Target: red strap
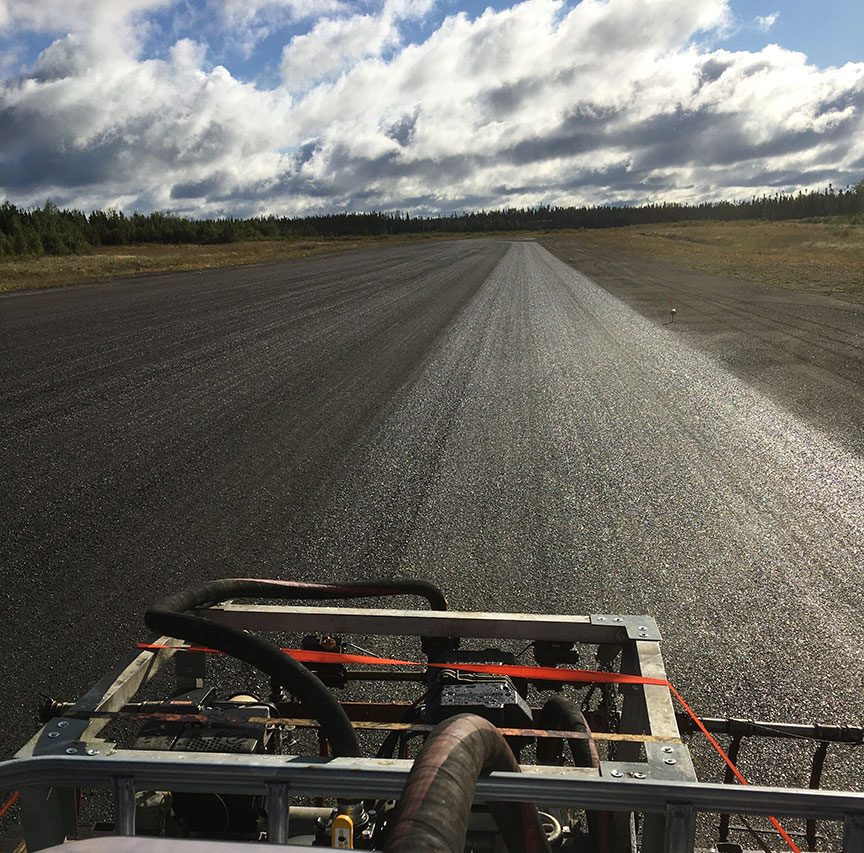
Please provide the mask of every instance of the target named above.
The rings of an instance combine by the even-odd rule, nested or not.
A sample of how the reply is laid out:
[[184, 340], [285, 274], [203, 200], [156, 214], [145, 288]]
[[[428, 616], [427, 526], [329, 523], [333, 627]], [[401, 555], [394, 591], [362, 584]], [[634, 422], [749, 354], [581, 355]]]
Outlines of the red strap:
[[0, 810], [0, 819], [15, 802], [18, 798], [19, 792], [16, 791]]
[[[667, 683], [670, 690], [685, 710], [691, 717], [740, 782], [744, 785], [750, 784], [741, 773], [725, 752], [719, 745], [701, 721], [673, 686]], [[769, 816], [769, 820], [790, 848], [795, 853], [801, 853], [800, 849], [783, 828], [776, 818]]]
[[[391, 658], [286, 648], [281, 650], [302, 663], [380, 665], [387, 666], [432, 667], [474, 672], [486, 672], [536, 680], [552, 680], [562, 682], [587, 683], [619, 683], [667, 686], [667, 681], [620, 673], [500, 664], [473, 664], [427, 663]], [[162, 649], [222, 654], [216, 650], [198, 646], [173, 646], [140, 643], [137, 647], [143, 649]]]
[[[472, 664], [426, 663], [397, 659], [309, 650], [283, 649], [285, 653], [303, 663], [360, 664], [388, 666], [433, 667], [474, 672], [485, 672], [535, 680], [550, 680], [573, 683], [638, 684], [663, 686], [669, 689], [742, 784], [749, 785], [745, 778], [671, 683], [666, 680], [611, 672], [500, 664]], [[168, 649], [176, 651], [197, 651], [209, 653], [222, 653], [205, 647], [189, 646], [180, 647], [140, 643], [137, 648], [148, 649]], [[774, 817], [768, 818], [794, 853], [801, 853], [800, 849]]]

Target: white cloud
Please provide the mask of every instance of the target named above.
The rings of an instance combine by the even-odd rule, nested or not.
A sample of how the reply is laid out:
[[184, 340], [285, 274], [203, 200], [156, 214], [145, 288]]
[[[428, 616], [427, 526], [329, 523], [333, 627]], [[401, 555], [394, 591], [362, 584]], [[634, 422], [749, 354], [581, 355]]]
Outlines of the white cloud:
[[342, 0], [209, 0], [215, 16], [222, 22], [224, 37], [239, 45], [249, 56], [258, 44], [286, 24], [307, 19], [316, 19], [322, 16], [345, 14], [350, 8], [351, 4]]
[[754, 23], [757, 29], [762, 32], [768, 32], [773, 27], [779, 16], [780, 12], [776, 11], [766, 16], [758, 16], [754, 19]]
[[400, 37], [395, 21], [391, 16], [356, 15], [348, 18], [323, 20], [318, 22], [310, 32], [293, 38], [283, 50], [281, 64], [282, 77], [291, 88], [302, 88], [310, 81], [323, 79], [344, 70], [359, 59], [371, 56], [379, 56], [383, 50], [399, 43]]
[[[138, 56], [153, 0], [115, 3], [107, 19], [129, 38], [106, 43], [111, 28], [74, 0], [68, 2], [84, 19], [45, 50], [30, 74], [0, 85], [0, 195], [22, 204], [52, 200], [86, 208], [114, 204], [206, 214], [299, 213], [339, 208], [441, 210], [528, 204], [740, 197], [771, 189], [847, 182], [864, 174], [864, 63], [819, 70], [802, 55], [773, 45], [757, 53], [708, 50], [699, 39], [729, 25], [726, 0], [582, 0], [529, 0], [499, 12], [489, 9], [476, 19], [458, 13], [434, 24], [422, 44], [404, 43], [405, 21], [434, 12], [432, 0], [369, 0], [361, 5], [332, 3], [283, 47], [283, 84], [267, 90], [239, 81], [223, 66], [209, 67], [204, 39], [178, 38], [155, 58]], [[222, 4], [223, 27], [274, 27], [278, 16], [312, 15], [311, 1], [238, 3]], [[29, 27], [46, 26], [47, 1], [28, 4]], [[0, 13], [23, 21], [25, 5], [0, 5]]]
[[17, 32], [26, 31], [50, 34], [86, 34], [89, 40], [104, 50], [114, 52], [120, 49], [132, 50], [137, 43], [141, 34], [141, 21], [148, 13], [175, 4], [175, 0], [89, 0], [0, 0], [0, 35], [13, 35]]
[[280, 68], [283, 80], [292, 89], [302, 89], [311, 82], [325, 80], [346, 70], [361, 59], [378, 56], [401, 43], [400, 23], [405, 20], [424, 18], [435, 5], [435, 0], [386, 0], [376, 14], [356, 14], [346, 17], [326, 17], [319, 20], [309, 32], [294, 37], [283, 49]]

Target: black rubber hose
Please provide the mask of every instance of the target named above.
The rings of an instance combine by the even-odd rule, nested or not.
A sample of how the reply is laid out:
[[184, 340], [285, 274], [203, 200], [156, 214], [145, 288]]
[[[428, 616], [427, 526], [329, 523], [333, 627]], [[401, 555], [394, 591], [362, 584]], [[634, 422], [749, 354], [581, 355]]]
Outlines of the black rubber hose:
[[174, 594], [160, 602], [162, 606], [178, 612], [191, 609], [205, 603], [245, 597], [306, 600], [343, 599], [374, 597], [390, 597], [400, 595], [417, 595], [425, 598], [433, 610], [447, 610], [447, 602], [442, 592], [434, 585], [425, 581], [408, 579], [363, 581], [328, 584], [263, 579], [231, 578], [206, 582]]
[[145, 624], [154, 632], [214, 648], [251, 665], [267, 674], [306, 705], [318, 721], [334, 756], [357, 756], [361, 754], [354, 729], [342, 706], [315, 674], [267, 640], [186, 612], [204, 604], [235, 598], [339, 599], [413, 594], [425, 597], [434, 609], [446, 609], [446, 600], [438, 588], [425, 581], [405, 580], [356, 582], [341, 584], [311, 584], [289, 581], [246, 579], [241, 578], [211, 581], [176, 593], [151, 606], [145, 614]]
[[[432, 731], [413, 765], [391, 822], [384, 849], [385, 853], [402, 853], [409, 850], [418, 853], [462, 853], [465, 848], [466, 835], [477, 778], [481, 773], [496, 770], [519, 772], [519, 764], [503, 736], [492, 723], [476, 715], [462, 714], [444, 720]], [[548, 853], [549, 849], [534, 803], [493, 803], [489, 807], [508, 850], [512, 853]]]
[[[579, 732], [589, 735], [588, 739], [570, 739], [569, 743], [575, 766], [600, 768], [600, 759], [595, 741], [590, 738], [591, 733], [583, 714], [577, 705], [569, 699], [560, 695], [553, 695], [546, 702], [540, 712], [538, 722], [541, 728], [554, 730]], [[543, 739], [538, 747], [538, 763], [544, 763], [547, 753], [543, 746], [549, 743], [549, 739]]]
[[[553, 695], [546, 702], [540, 712], [537, 723], [541, 728], [564, 731], [580, 732], [588, 735], [587, 739], [570, 739], [569, 743], [575, 767], [600, 768], [600, 756], [589, 727], [580, 708], [571, 700], [561, 695]], [[611, 823], [609, 813], [601, 811], [586, 811], [589, 835], [598, 853], [608, 853], [610, 846]], [[538, 745], [538, 763], [543, 763], [549, 760], [551, 742], [547, 739], [542, 739]]]

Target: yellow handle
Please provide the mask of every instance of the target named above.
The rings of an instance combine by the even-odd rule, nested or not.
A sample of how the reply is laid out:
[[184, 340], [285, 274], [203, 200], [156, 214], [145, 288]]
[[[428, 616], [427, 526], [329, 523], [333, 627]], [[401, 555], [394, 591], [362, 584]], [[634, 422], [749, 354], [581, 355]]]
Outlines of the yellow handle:
[[352, 819], [348, 815], [340, 814], [335, 817], [332, 824], [331, 847], [337, 849], [354, 849], [353, 838], [354, 825]]

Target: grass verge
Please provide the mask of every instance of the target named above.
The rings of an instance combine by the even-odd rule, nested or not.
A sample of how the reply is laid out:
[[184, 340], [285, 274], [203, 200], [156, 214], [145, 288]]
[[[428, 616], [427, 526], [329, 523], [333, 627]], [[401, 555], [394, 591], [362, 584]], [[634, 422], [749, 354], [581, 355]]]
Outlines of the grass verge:
[[596, 247], [647, 256], [696, 270], [750, 280], [785, 289], [817, 293], [845, 300], [864, 303], [864, 224], [845, 223], [781, 222], [700, 222], [585, 230], [572, 233], [574, 239]]
[[87, 283], [102, 279], [162, 272], [209, 269], [303, 258], [362, 248], [401, 243], [418, 242], [466, 235], [429, 235], [263, 241], [208, 245], [174, 245], [152, 244], [99, 248], [85, 255], [0, 258], [0, 292]]
[[[864, 224], [845, 222], [744, 222], [693, 222], [565, 232], [545, 232], [543, 236], [567, 237], [600, 248], [647, 256], [696, 270], [750, 280], [785, 289], [818, 293], [864, 304]], [[250, 242], [214, 245], [147, 245], [101, 248], [88, 255], [0, 259], [0, 292], [84, 283], [107, 278], [159, 272], [207, 269], [310, 257], [353, 249], [432, 240], [498, 236], [524, 239], [540, 235], [533, 231], [508, 234], [434, 234], [336, 239]]]

